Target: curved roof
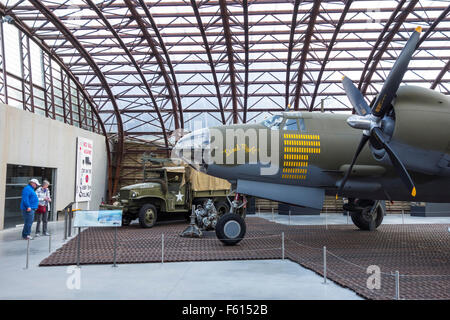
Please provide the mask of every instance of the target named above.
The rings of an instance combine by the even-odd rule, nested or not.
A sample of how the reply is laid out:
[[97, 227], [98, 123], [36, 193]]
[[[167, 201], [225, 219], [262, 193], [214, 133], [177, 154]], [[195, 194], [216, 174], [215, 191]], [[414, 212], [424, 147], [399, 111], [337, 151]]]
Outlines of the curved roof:
[[450, 53], [450, 7], [448, 1], [403, 0], [393, 1], [340, 1], [214, 0], [206, 1], [184, 0], [119, 0], [115, 1], [81, 0], [56, 1], [32, 0], [3, 0], [0, 13], [9, 15], [47, 46], [53, 55], [61, 60], [84, 87], [97, 107], [106, 129], [122, 138], [152, 141], [169, 144], [167, 137], [174, 129], [183, 128], [192, 129], [196, 120], [209, 125], [260, 121], [270, 112], [282, 111], [289, 103], [296, 110], [314, 111], [322, 108], [334, 112], [351, 112], [351, 107], [341, 84], [343, 73], [353, 80], [370, 101], [381, 87], [383, 82], [404, 44], [417, 26], [423, 26], [422, 37], [403, 82], [435, 89], [450, 95], [449, 79]]

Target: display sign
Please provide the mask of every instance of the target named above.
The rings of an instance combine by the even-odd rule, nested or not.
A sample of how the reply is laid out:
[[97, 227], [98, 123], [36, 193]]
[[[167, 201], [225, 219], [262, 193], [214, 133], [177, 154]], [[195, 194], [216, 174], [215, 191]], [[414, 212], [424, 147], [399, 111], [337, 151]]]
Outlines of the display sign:
[[91, 200], [92, 180], [92, 171], [93, 149], [93, 141], [82, 137], [77, 137], [77, 160], [76, 179], [75, 202], [85, 202]]
[[122, 224], [122, 210], [102, 210], [100, 211], [76, 211], [74, 215], [75, 215], [74, 220], [74, 227], [120, 227]]

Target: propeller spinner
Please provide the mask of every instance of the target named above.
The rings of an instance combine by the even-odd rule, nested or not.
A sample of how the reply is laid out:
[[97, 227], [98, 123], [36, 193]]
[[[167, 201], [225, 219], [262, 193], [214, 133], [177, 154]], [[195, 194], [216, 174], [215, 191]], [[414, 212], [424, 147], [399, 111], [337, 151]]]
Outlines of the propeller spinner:
[[393, 107], [391, 103], [395, 96], [417, 45], [422, 28], [417, 27], [408, 41], [397, 59], [380, 92], [372, 104], [370, 108], [361, 93], [351, 80], [344, 76], [342, 81], [346, 93], [357, 114], [352, 116], [347, 119], [347, 123], [354, 128], [364, 130], [363, 134], [351, 164], [340, 185], [336, 196], [342, 193], [345, 185], [350, 176], [353, 167], [361, 151], [369, 140], [374, 142], [386, 151], [394, 167], [398, 173], [402, 181], [412, 196], [416, 197], [416, 189], [410, 176], [402, 162], [390, 146], [381, 127], [382, 119], [391, 111]]

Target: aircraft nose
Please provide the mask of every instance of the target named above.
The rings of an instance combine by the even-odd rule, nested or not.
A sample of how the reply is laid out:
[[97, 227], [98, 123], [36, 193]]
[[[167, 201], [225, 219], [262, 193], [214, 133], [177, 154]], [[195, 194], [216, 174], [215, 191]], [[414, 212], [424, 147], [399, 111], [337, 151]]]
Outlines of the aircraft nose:
[[209, 151], [210, 145], [210, 132], [208, 128], [204, 128], [195, 131], [181, 138], [177, 143], [173, 149], [173, 155], [177, 158], [181, 159], [193, 167], [198, 170], [203, 170], [206, 166], [206, 158]]

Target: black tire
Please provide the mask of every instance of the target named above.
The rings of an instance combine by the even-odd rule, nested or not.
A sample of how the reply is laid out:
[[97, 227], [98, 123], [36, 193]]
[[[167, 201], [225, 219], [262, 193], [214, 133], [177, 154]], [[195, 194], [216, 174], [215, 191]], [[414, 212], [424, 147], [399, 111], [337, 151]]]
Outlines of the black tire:
[[[359, 229], [367, 231], [370, 231], [370, 224], [371, 222], [360, 212], [350, 212], [351, 214], [351, 218], [353, 222]], [[377, 216], [375, 220], [375, 229], [379, 227], [381, 224], [383, 220], [384, 216], [384, 210], [382, 206], [378, 204], [377, 211]]]
[[218, 213], [219, 217], [223, 216], [228, 213], [230, 212], [230, 207], [228, 203], [224, 201], [219, 201], [221, 202], [217, 202], [217, 204], [215, 204], [216, 209]]
[[139, 211], [139, 222], [141, 227], [144, 228], [150, 228], [154, 226], [157, 220], [157, 210], [155, 206], [151, 204], [144, 204]]
[[216, 235], [219, 240], [226, 245], [235, 245], [241, 241], [244, 237], [246, 232], [246, 225], [244, 220], [238, 214], [228, 213], [223, 216], [219, 218], [215, 229]]

